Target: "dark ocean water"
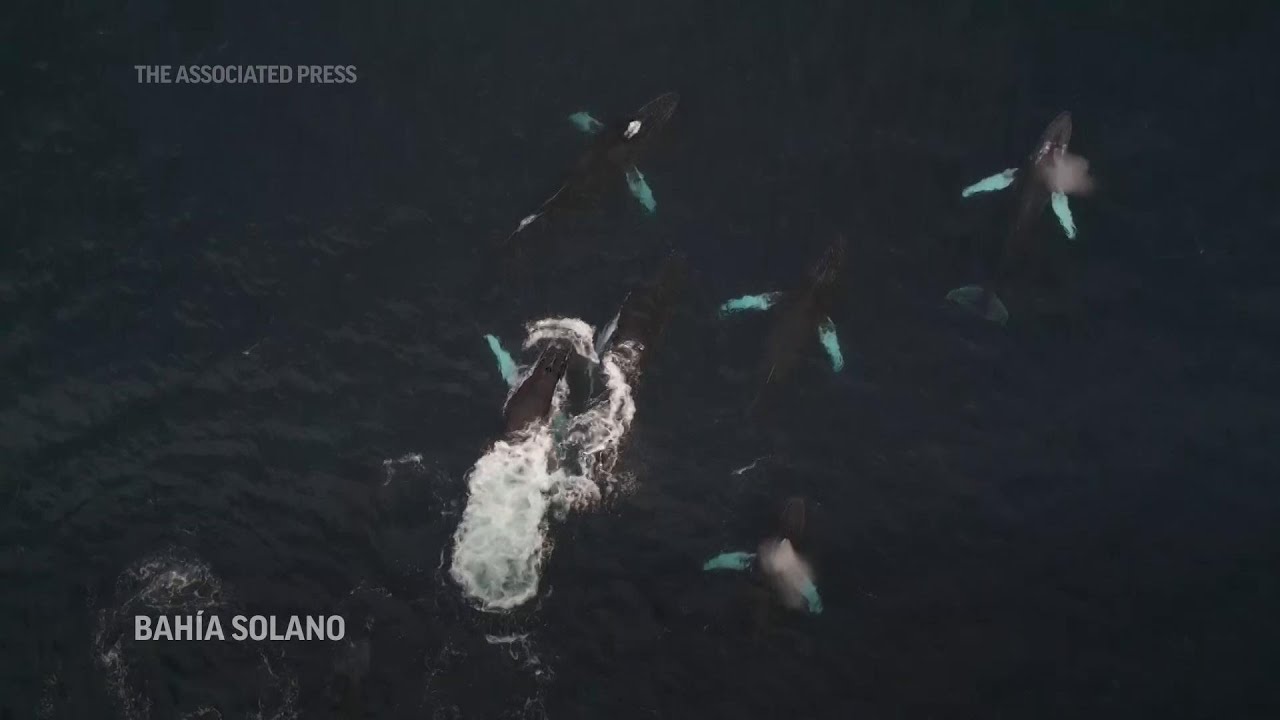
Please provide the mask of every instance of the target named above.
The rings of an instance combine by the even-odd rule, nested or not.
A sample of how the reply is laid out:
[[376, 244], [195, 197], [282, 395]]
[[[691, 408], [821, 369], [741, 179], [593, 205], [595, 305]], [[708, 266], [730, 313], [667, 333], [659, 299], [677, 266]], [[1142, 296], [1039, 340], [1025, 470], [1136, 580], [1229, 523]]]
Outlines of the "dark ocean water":
[[[1277, 13], [1262, 2], [1147, 13], [1143, 3], [660, 2], [641, 3], [21, 3], [0, 13], [4, 138], [0, 191], [7, 229], [0, 246], [0, 490], [0, 718], [1266, 718], [1280, 714], [1280, 490], [1278, 344]], [[498, 434], [504, 390], [481, 336], [492, 331], [514, 346], [526, 321], [557, 314], [601, 324], [672, 248], [688, 254], [691, 280], [642, 386], [626, 464], [635, 488], [607, 507], [551, 524], [553, 547], [538, 599], [504, 617], [473, 611], [443, 569], [466, 496], [465, 473]], [[1046, 218], [1039, 227], [1054, 268], [1001, 331], [944, 306], [946, 290], [975, 280], [983, 244], [1006, 228], [1001, 198], [959, 199], [961, 186], [1016, 162], [1059, 109], [1075, 115], [1072, 149], [1090, 159], [1099, 191], [1073, 203], [1081, 238], [1068, 244]], [[499, 262], [494, 244], [554, 189], [585, 143], [565, 119], [574, 110], [619, 117], [667, 89], [682, 93], [664, 145], [643, 164], [660, 206], [651, 218], [623, 196], [562, 224], [516, 258]], [[743, 418], [768, 320], [717, 321], [716, 302], [794, 284], [836, 230], [850, 238], [845, 284], [834, 312], [849, 363], [839, 376], [826, 369], [816, 346], [769, 415]], [[819, 617], [773, 608], [761, 621], [750, 580], [700, 572], [707, 556], [756, 546], [790, 494], [811, 499], [807, 545], [826, 607]], [[343, 614], [351, 643], [134, 643], [133, 612]], [[355, 64], [355, 85], [138, 85], [138, 64]], [[189, 579], [175, 597], [148, 593], [157, 567]]]

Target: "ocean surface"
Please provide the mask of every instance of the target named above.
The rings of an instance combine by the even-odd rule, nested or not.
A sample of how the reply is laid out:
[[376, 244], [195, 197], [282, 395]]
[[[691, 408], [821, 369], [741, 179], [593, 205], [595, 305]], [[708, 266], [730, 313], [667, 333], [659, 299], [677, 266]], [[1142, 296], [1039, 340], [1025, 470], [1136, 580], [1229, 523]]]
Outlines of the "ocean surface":
[[[1280, 266], [1278, 13], [1273, 2], [1151, 8], [1140, 2], [555, 2], [551, 3], [23, 2], [0, 11], [0, 208], [0, 719], [461, 718], [1272, 718], [1280, 716], [1280, 450]], [[635, 413], [607, 502], [546, 518], [547, 553], [535, 597], [508, 613], [479, 611], [448, 572], [472, 469], [500, 437], [506, 389], [483, 336], [499, 337], [520, 363], [526, 322], [577, 317], [599, 329], [674, 249], [686, 254], [690, 277], [634, 395]], [[1009, 197], [960, 198], [961, 187], [1021, 161], [1060, 110], [1073, 114], [1072, 151], [1089, 159], [1096, 192], [1071, 200], [1080, 236], [1068, 242], [1046, 212], [1036, 229], [1046, 260], [1001, 329], [944, 301], [949, 289], [981, 280], [986, 249], [1006, 233]], [[620, 186], [590, 207], [504, 249], [502, 240], [559, 185], [589, 141], [567, 119], [577, 111], [617, 120], [666, 90], [680, 92], [680, 105], [641, 167], [658, 203], [649, 215]], [[831, 310], [847, 362], [833, 374], [815, 338], [769, 412], [748, 414], [771, 318], [758, 312], [721, 320], [715, 307], [729, 297], [795, 287], [837, 231], [849, 239], [843, 285]], [[786, 609], [751, 574], [702, 572], [702, 562], [721, 552], [756, 549], [792, 495], [808, 499], [804, 547], [825, 607], [820, 615]], [[348, 632], [340, 642], [144, 642], [133, 639], [134, 615], [342, 615]], [[140, 84], [134, 65], [355, 65], [354, 84]]]

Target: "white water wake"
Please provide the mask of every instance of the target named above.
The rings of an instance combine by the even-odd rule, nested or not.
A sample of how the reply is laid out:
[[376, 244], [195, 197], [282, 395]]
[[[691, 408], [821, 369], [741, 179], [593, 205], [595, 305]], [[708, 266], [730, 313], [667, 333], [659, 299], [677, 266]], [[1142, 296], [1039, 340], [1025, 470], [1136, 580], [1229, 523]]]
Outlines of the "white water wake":
[[560, 518], [570, 510], [588, 509], [598, 504], [603, 490], [614, 482], [613, 470], [621, 443], [636, 413], [628, 378], [640, 348], [626, 342], [598, 358], [593, 345], [593, 328], [582, 320], [555, 318], [529, 324], [524, 348], [549, 340], [568, 342], [580, 356], [599, 363], [606, 379], [606, 392], [580, 415], [569, 418], [563, 440], [556, 438], [556, 420], [567, 403], [567, 382], [561, 381], [552, 404], [551, 422], [538, 424], [518, 435], [497, 441], [468, 472], [469, 498], [456, 533], [450, 575], [466, 595], [486, 611], [507, 611], [522, 605], [537, 594], [541, 571], [553, 544], [547, 536], [549, 512]]
[[526, 327], [526, 338], [523, 344], [525, 350], [545, 341], [558, 341], [568, 343], [578, 355], [594, 363], [601, 362], [594, 347], [594, 328], [584, 321], [574, 318], [548, 318], [529, 323]]
[[633, 342], [629, 341], [610, 349], [601, 360], [601, 368], [606, 384], [604, 395], [570, 422], [567, 444], [579, 453], [578, 462], [584, 475], [593, 480], [599, 488], [602, 483], [612, 482], [615, 478], [612, 472], [616, 464], [618, 451], [635, 415], [635, 403], [628, 380], [642, 349]]

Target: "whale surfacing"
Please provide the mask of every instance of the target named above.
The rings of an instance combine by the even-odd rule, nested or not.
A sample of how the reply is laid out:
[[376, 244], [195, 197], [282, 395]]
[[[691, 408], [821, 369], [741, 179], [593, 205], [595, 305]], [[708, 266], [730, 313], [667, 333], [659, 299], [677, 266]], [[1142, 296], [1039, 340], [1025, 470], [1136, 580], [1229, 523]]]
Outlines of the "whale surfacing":
[[564, 375], [568, 364], [570, 349], [560, 344], [552, 344], [544, 348], [537, 362], [508, 400], [504, 409], [505, 432], [509, 435], [520, 432], [537, 423], [547, 421], [557, 386]]

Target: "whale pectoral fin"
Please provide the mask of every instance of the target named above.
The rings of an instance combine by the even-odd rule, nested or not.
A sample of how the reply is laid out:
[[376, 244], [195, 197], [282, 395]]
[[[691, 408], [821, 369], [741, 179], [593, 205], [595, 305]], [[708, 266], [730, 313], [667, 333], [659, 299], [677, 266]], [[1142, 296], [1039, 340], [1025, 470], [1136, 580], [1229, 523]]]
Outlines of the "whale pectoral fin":
[[518, 378], [518, 370], [516, 364], [510, 355], [502, 346], [498, 338], [491, 334], [486, 334], [485, 337], [491, 351], [495, 357], [501, 376], [508, 386], [513, 386]]
[[[594, 349], [597, 357], [602, 356], [616, 329], [621, 315], [621, 310], [598, 332], [594, 345]], [[626, 297], [622, 303], [626, 304]]]
[[1013, 183], [1017, 172], [1017, 168], [1008, 168], [996, 174], [987, 177], [963, 189], [961, 193], [962, 197], [968, 197], [979, 193], [996, 191], [1004, 189]]
[[[594, 348], [597, 357], [603, 356], [604, 353], [617, 328], [621, 313], [620, 310], [599, 332], [595, 341]], [[595, 373], [589, 370], [588, 379], [588, 397], [594, 397], [594, 389]], [[622, 303], [626, 305], [626, 297]]]
[[982, 286], [971, 285], [954, 289], [946, 295], [946, 299], [959, 305], [990, 321], [1003, 326], [1007, 323], [1009, 316], [1007, 308], [994, 292], [986, 292]]
[[1075, 239], [1077, 230], [1072, 215], [1068, 202], [1068, 198], [1065, 193], [1057, 192], [1053, 192], [1051, 198], [1051, 206], [1061, 225], [1068, 239]]
[[634, 166], [626, 171], [625, 176], [630, 192], [649, 214], [656, 214], [656, 202], [651, 189], [642, 173]]
[[781, 292], [769, 292], [760, 294], [743, 296], [729, 300], [722, 304], [719, 309], [719, 314], [723, 317], [733, 313], [749, 310], [766, 310], [773, 306], [781, 296]]
[[549, 421], [549, 425], [552, 431], [552, 436], [559, 452], [562, 440], [566, 437], [569, 425], [569, 418], [567, 414], [563, 412], [556, 412]]
[[591, 134], [595, 134], [599, 132], [603, 129], [604, 125], [589, 113], [584, 111], [580, 111], [569, 116], [569, 119], [580, 131]]
[[819, 339], [829, 358], [833, 371], [840, 372], [844, 366], [844, 362], [835, 325], [828, 316], [820, 324], [818, 328]]
[[756, 556], [755, 553], [743, 552], [730, 552], [721, 554], [707, 561], [703, 566], [703, 571], [718, 570], [729, 570], [742, 571], [750, 568]]
[[810, 580], [806, 579], [801, 589], [801, 593], [807, 603], [809, 612], [813, 614], [821, 614], [823, 611], [823, 604], [815, 584]]

